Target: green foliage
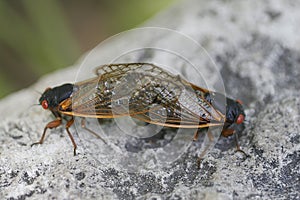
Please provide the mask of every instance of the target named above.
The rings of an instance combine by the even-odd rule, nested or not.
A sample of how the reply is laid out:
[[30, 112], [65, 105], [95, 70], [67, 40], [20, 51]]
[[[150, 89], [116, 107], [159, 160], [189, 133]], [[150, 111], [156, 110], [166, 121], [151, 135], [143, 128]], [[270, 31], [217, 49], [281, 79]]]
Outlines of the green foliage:
[[[102, 40], [111, 35], [134, 27], [153, 15], [161, 9], [167, 6], [172, 2], [171, 0], [159, 1], [135, 0], [120, 1], [104, 0], [100, 1], [92, 0], [88, 1], [52, 0], [0, 0], [0, 25], [1, 29], [0, 34], [0, 98], [12, 91], [30, 85], [39, 77], [43, 74], [70, 65], [76, 61], [82, 53], [95, 46]], [[76, 30], [81, 30], [81, 26], [88, 30], [81, 31], [79, 36]], [[80, 39], [83, 37], [87, 38], [91, 37], [95, 40]], [[101, 28], [95, 28], [95, 24], [101, 26]], [[89, 46], [85, 44], [88, 42], [93, 43]], [[86, 15], [91, 16], [86, 19]]]

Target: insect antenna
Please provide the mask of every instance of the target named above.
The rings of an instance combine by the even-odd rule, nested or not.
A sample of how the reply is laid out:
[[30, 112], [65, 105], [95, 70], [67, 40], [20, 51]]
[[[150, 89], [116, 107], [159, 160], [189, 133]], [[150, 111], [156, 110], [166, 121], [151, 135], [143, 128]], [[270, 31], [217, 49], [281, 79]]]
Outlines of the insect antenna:
[[39, 93], [37, 94], [42, 95], [42, 92], [39, 91], [35, 89], [33, 89], [35, 93]]
[[33, 104], [29, 106], [28, 109], [29, 109], [35, 106], [40, 106], [40, 104]]
[[30, 106], [28, 107], [30, 108], [34, 106], [39, 106], [41, 104], [35, 103]]

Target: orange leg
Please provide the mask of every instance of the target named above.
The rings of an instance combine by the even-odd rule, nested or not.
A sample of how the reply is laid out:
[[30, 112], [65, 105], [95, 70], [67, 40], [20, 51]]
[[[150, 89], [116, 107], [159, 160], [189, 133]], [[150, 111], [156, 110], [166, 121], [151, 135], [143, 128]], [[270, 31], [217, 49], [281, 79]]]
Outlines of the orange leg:
[[246, 158], [250, 156], [248, 155], [244, 152], [244, 151], [240, 149], [240, 146], [238, 142], [238, 134], [234, 131], [236, 130], [230, 129], [226, 129], [228, 130], [224, 130], [223, 129], [222, 134], [224, 137], [232, 136], [230, 135], [235, 134], [236, 146], [236, 152], [241, 152]]
[[81, 125], [82, 129], [83, 128], [95, 136], [100, 139], [106, 144], [107, 144], [106, 141], [95, 132], [88, 128], [86, 126], [85, 122], [86, 122], [85, 118], [82, 118]]
[[236, 144], [236, 152], [242, 152], [240, 153], [244, 154], [245, 158], [249, 157], [249, 155], [244, 152], [244, 151], [240, 149], [240, 146], [238, 142], [238, 134], [235, 134]]
[[74, 148], [74, 152], [73, 153], [75, 157], [76, 153], [77, 146], [73, 137], [69, 130], [69, 128], [73, 125], [74, 121], [74, 120], [73, 116], [67, 123], [65, 129], [66, 127], [67, 134], [68, 132], [69, 138], [70, 138]]
[[34, 142], [36, 143], [31, 144], [31, 146], [38, 144], [42, 144], [44, 141], [44, 137], [45, 139], [46, 132], [48, 128], [50, 129], [55, 128], [61, 125], [62, 121], [62, 119], [58, 117], [57, 119], [56, 117], [56, 120], [49, 122], [44, 129], [41, 139], [40, 138], [39, 142]]
[[233, 135], [235, 131], [232, 129], [226, 129], [224, 130], [223, 130], [221, 134], [223, 135], [221, 136], [227, 137]]
[[214, 138], [211, 132], [209, 131], [207, 132], [209, 140], [209, 144], [207, 145], [206, 146], [204, 150], [199, 156], [197, 160], [197, 165], [198, 169], [200, 169], [200, 165], [203, 158], [207, 151], [211, 145], [211, 142], [212, 144]]
[[197, 129], [194, 134], [193, 139], [193, 141], [197, 141], [198, 139], [199, 133], [198, 129]]

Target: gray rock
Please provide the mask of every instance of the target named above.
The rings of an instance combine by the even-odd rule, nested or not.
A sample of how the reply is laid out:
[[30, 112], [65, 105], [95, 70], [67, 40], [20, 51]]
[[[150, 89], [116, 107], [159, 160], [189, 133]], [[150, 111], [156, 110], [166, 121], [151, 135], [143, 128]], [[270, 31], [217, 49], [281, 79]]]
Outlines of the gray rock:
[[[143, 26], [165, 27], [170, 29], [144, 28], [133, 30], [110, 39], [91, 51], [75, 66], [50, 74], [31, 87], [11, 95], [0, 101], [0, 195], [1, 199], [175, 199], [300, 199], [300, 129], [299, 122], [300, 118], [299, 79], [300, 75], [299, 30], [300, 17], [299, 13], [300, 3], [295, 1], [194, 1], [182, 2], [157, 16]], [[131, 123], [130, 119], [110, 120], [87, 120], [88, 127], [96, 131], [106, 140], [107, 144], [89, 134], [79, 126], [80, 119], [76, 119], [75, 125], [71, 129], [78, 146], [78, 156], [73, 156], [71, 143], [63, 127], [49, 130], [44, 144], [31, 147], [30, 144], [39, 140], [46, 123], [52, 120], [53, 116], [39, 106], [35, 106], [40, 95], [34, 91], [43, 91], [46, 87], [59, 85], [65, 82], [76, 82], [94, 76], [92, 71], [96, 66], [113, 62], [154, 62], [175, 73], [179, 73], [188, 80], [198, 85], [226, 93], [228, 96], [241, 99], [244, 103], [247, 118], [244, 131], [239, 134], [239, 144], [250, 157], [244, 159], [241, 154], [235, 152], [235, 138], [219, 138], [218, 142], [205, 156], [198, 170], [196, 161], [206, 138], [204, 133], [197, 142], [191, 142], [193, 131], [178, 129], [150, 127], [155, 134], [144, 138], [137, 134], [145, 130], [139, 126], [134, 126], [127, 130], [126, 124]]]

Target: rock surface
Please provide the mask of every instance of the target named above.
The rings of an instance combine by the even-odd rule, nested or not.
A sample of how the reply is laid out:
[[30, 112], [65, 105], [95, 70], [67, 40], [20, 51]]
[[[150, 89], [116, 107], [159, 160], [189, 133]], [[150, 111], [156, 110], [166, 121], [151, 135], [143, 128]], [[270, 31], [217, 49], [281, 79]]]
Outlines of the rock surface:
[[[78, 65], [50, 74], [31, 87], [11, 95], [0, 102], [0, 199], [188, 199], [300, 199], [300, 193], [300, 82], [300, 52], [299, 43], [300, 3], [296, 1], [201, 1], [192, 0], [182, 2], [159, 15], [143, 26], [154, 26], [162, 28], [141, 28], [116, 36], [101, 44], [80, 61]], [[114, 62], [157, 62], [175, 73], [179, 73], [193, 83], [223, 92], [229, 96], [241, 99], [244, 103], [247, 117], [244, 131], [239, 134], [239, 142], [243, 149], [251, 157], [244, 159], [236, 152], [233, 138], [220, 138], [217, 144], [205, 156], [198, 170], [196, 161], [205, 137], [200, 138], [198, 142], [190, 142], [194, 131], [166, 129], [154, 130], [155, 136], [142, 138], [138, 133], [145, 130], [140, 125], [128, 130], [123, 125], [129, 123], [128, 119], [112, 120], [87, 120], [88, 127], [96, 131], [106, 140], [107, 144], [89, 134], [78, 125], [80, 118], [71, 129], [78, 146], [78, 156], [73, 156], [71, 143], [63, 127], [48, 131], [44, 144], [32, 147], [29, 144], [38, 140], [46, 123], [52, 120], [53, 116], [39, 106], [31, 106], [36, 103], [40, 95], [34, 91], [43, 91], [46, 87], [59, 85], [65, 82], [75, 82], [94, 76], [92, 70], [98, 65]]]

